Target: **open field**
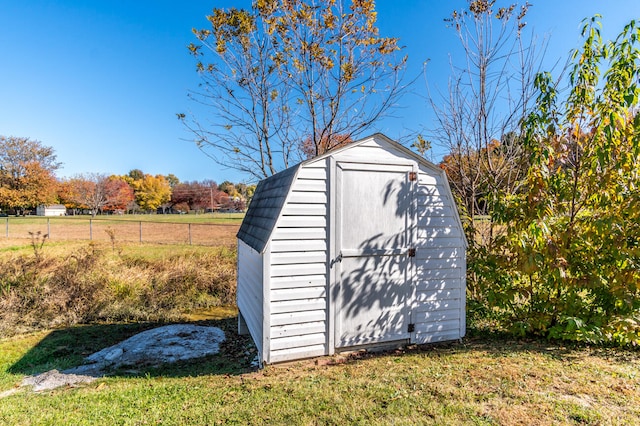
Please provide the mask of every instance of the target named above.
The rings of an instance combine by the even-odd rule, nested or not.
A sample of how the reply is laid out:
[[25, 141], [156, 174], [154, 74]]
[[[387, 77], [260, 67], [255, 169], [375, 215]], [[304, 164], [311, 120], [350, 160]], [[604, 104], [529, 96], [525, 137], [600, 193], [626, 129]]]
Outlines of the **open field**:
[[50, 240], [76, 240], [109, 241], [114, 240], [124, 242], [142, 242], [168, 244], [221, 245], [235, 244], [235, 236], [244, 214], [222, 214], [184, 215], [122, 215], [98, 216], [92, 219], [88, 216], [46, 217], [18, 217], [0, 218], [0, 237], [29, 239], [34, 234], [47, 235]]

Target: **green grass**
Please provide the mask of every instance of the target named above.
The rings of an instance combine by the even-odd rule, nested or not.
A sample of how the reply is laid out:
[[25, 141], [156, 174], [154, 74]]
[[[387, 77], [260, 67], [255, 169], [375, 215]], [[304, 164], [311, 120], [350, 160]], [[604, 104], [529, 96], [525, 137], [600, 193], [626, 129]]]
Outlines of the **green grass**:
[[[500, 340], [485, 337], [469, 339], [463, 343], [416, 347], [384, 354], [326, 358], [322, 362], [304, 361], [252, 371], [248, 367], [252, 352], [247, 352], [248, 340], [235, 335], [235, 317], [197, 323], [222, 326], [230, 342], [223, 346], [221, 354], [193, 362], [142, 371], [136, 375], [117, 375], [75, 388], [66, 388], [35, 394], [23, 389], [2, 399], [0, 406], [0, 424], [385, 424], [567, 424], [637, 424], [640, 420], [640, 371], [637, 352], [563, 347], [545, 342]], [[0, 340], [0, 393], [11, 389], [27, 374], [54, 368], [64, 368], [79, 363], [82, 354], [97, 350], [152, 324], [112, 325], [79, 327]]]

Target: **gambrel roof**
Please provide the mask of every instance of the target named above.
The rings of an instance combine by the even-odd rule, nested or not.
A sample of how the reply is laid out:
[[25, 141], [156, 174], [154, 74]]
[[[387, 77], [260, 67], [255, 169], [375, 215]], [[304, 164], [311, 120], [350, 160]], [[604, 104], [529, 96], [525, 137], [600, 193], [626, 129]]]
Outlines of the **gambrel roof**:
[[[354, 148], [373, 140], [395, 151], [399, 154], [406, 156], [436, 173], [442, 175], [445, 181], [447, 180], [444, 170], [397, 142], [380, 133], [375, 134], [351, 143], [295, 165], [259, 182], [237, 236], [241, 240], [259, 253], [263, 252], [274, 230], [277, 221], [284, 206], [299, 169], [303, 166], [320, 161], [337, 154]], [[458, 221], [460, 221], [456, 210], [455, 214]], [[447, 184], [447, 192], [450, 190]], [[453, 196], [449, 195], [453, 201]]]
[[288, 193], [300, 164], [298, 164], [261, 181], [257, 186], [255, 192], [240, 228], [237, 237], [259, 253], [263, 252], [286, 200]]

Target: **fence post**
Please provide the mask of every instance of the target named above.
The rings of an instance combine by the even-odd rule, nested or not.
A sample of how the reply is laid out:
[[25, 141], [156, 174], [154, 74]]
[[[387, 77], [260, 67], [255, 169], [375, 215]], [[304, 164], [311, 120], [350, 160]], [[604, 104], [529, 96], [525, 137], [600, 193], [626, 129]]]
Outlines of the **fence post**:
[[51, 239], [50, 224], [50, 218], [47, 218], [47, 234], [49, 239]]
[[89, 219], [89, 223], [90, 237], [90, 241], [92, 241], [92, 219]]
[[140, 221], [139, 224], [139, 242], [142, 243], [142, 221]]
[[192, 241], [191, 228], [191, 223], [188, 223], [188, 233], [189, 241], [189, 245], [192, 245]]
[[9, 219], [7, 215], [6, 220], [6, 236], [8, 239], [9, 235]]

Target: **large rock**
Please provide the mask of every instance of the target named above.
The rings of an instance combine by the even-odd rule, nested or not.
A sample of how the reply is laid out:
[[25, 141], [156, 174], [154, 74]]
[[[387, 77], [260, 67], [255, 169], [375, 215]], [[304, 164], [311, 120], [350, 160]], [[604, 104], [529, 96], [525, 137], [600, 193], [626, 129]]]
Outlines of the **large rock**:
[[224, 332], [216, 327], [210, 327], [190, 325], [169, 325], [145, 331], [110, 347], [106, 348], [87, 357], [83, 365], [60, 372], [53, 370], [38, 375], [26, 377], [22, 382], [23, 386], [31, 385], [35, 391], [52, 389], [61, 386], [91, 381], [121, 367], [131, 367], [136, 368], [153, 366], [217, 354], [220, 349], [220, 343], [225, 340]]

